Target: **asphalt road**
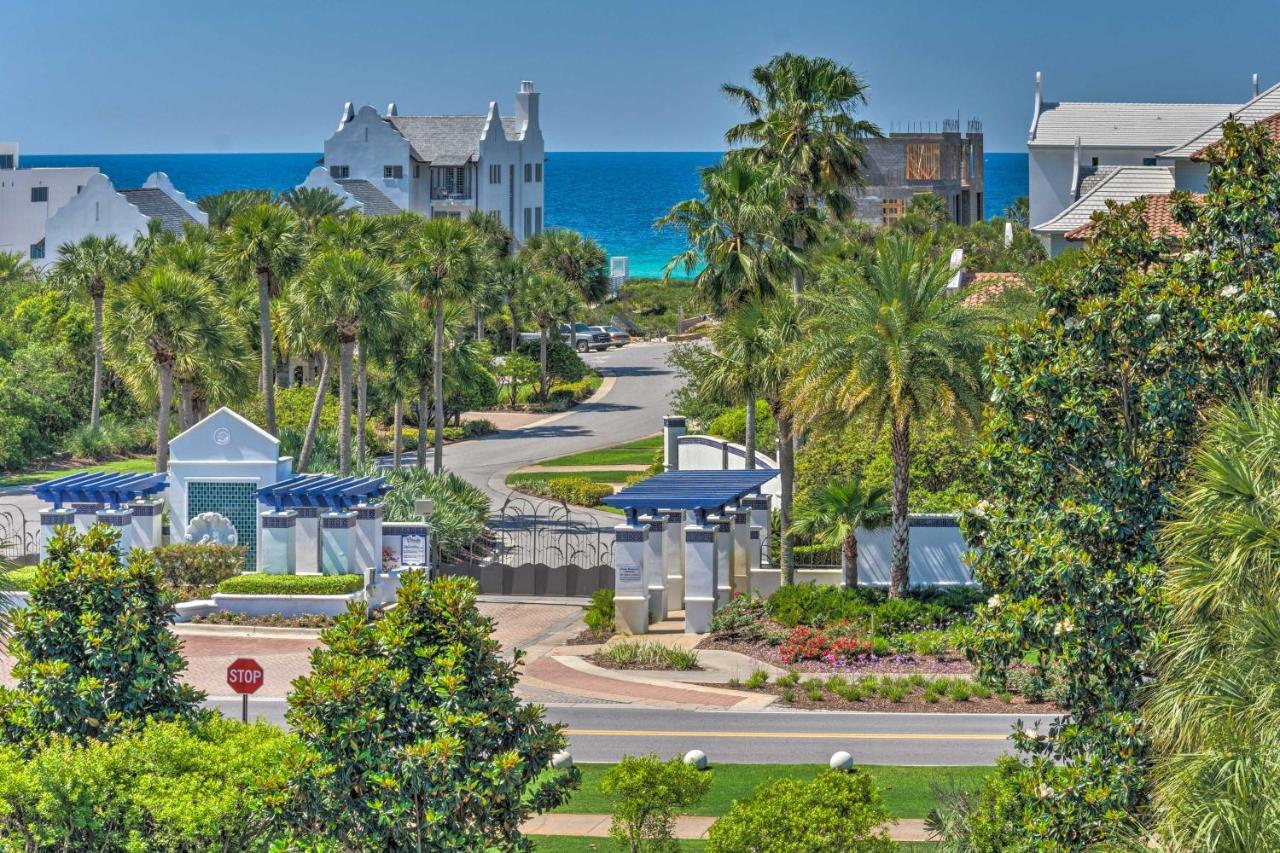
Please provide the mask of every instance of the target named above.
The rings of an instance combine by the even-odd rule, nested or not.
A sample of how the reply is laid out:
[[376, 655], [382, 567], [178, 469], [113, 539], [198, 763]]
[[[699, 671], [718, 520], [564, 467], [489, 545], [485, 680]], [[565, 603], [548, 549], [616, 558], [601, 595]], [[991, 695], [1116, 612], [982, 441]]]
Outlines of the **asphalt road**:
[[[995, 714], [952, 714], [803, 712], [766, 710], [754, 712], [694, 711], [622, 707], [614, 705], [548, 705], [547, 719], [566, 724], [570, 751], [576, 760], [587, 762], [613, 762], [628, 754], [680, 755], [694, 748], [704, 750], [712, 763], [825, 763], [835, 751], [848, 751], [858, 763], [908, 765], [989, 765], [1013, 748], [1008, 736], [1018, 716]], [[284, 725], [284, 699], [251, 699], [249, 716]], [[218, 698], [206, 704], [237, 718], [242, 710], [238, 698]]]

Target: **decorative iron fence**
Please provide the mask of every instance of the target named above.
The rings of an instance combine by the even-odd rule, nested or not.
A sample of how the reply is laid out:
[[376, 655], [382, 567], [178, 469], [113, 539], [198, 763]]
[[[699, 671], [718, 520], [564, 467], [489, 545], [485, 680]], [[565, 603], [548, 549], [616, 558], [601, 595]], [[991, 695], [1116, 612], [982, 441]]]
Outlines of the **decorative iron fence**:
[[0, 557], [19, 563], [33, 563], [38, 559], [39, 547], [39, 517], [29, 518], [23, 508], [15, 504], [0, 502]]

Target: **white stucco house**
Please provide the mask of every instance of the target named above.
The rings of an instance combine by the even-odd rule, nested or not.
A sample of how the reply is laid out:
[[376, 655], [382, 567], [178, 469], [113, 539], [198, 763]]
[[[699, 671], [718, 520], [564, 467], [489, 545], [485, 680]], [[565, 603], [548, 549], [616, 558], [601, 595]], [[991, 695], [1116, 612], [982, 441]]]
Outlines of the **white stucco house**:
[[207, 225], [208, 217], [199, 207], [176, 188], [164, 172], [155, 172], [150, 175], [142, 187], [117, 190], [106, 174], [98, 173], [90, 177], [81, 191], [49, 218], [46, 228], [46, 264], [57, 260], [60, 246], [75, 243], [91, 234], [102, 237], [113, 236], [126, 245], [132, 245], [139, 237], [148, 234], [150, 220], [158, 221], [162, 229], [181, 236], [187, 222]]
[[49, 262], [45, 227], [52, 216], [78, 194], [94, 175], [100, 174], [98, 167], [21, 168], [18, 142], [0, 142], [0, 253], [19, 254], [39, 269]]
[[1222, 125], [1230, 115], [1250, 124], [1280, 112], [1280, 83], [1260, 93], [1256, 74], [1252, 99], [1243, 103], [1130, 103], [1052, 102], [1044, 99], [1042, 75], [1036, 74], [1033, 114], [1028, 138], [1029, 208], [1031, 227], [1052, 255], [1074, 244], [1066, 236], [1089, 222], [1092, 213], [1104, 209], [1108, 201], [1124, 203], [1142, 196], [1163, 196], [1176, 189], [1202, 193], [1207, 181], [1207, 165], [1191, 155], [1220, 138]]
[[[516, 95], [514, 117], [501, 117], [496, 102], [491, 102], [485, 115], [400, 115], [393, 102], [382, 115], [368, 104], [356, 110], [347, 102], [336, 132], [325, 141], [323, 165], [329, 178], [369, 211], [382, 206], [381, 196], [397, 209], [416, 211], [428, 217], [464, 216], [474, 211], [497, 213], [519, 243], [543, 229], [545, 148], [539, 120], [539, 94], [527, 80]], [[313, 172], [308, 185], [320, 185]]]

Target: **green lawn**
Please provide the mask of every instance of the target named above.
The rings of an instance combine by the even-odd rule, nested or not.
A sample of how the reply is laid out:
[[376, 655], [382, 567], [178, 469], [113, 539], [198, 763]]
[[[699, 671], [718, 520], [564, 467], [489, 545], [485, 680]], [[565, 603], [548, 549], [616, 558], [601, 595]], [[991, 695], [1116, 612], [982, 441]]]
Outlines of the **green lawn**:
[[20, 591], [28, 591], [34, 582], [37, 567], [33, 565], [19, 567], [0, 576], [0, 589], [8, 589]]
[[623, 484], [634, 472], [616, 471], [591, 471], [556, 473], [552, 472], [539, 472], [513, 473], [507, 477], [506, 484], [513, 487], [523, 483], [542, 482], [565, 479], [584, 479], [597, 483], [610, 483]]
[[[861, 768], [869, 772], [880, 789], [889, 812], [899, 818], [924, 818], [935, 805], [931, 784], [975, 788], [992, 769], [987, 767], [918, 767], [869, 765]], [[820, 765], [738, 765], [727, 764], [712, 767], [712, 786], [702, 801], [683, 813], [718, 817], [725, 814], [734, 800], [748, 797], [765, 781], [784, 776], [808, 780], [819, 771]], [[562, 812], [596, 814], [610, 812], [609, 803], [598, 788], [609, 764], [579, 764], [583, 775], [582, 783], [569, 802], [557, 810]]]
[[662, 447], [662, 435], [655, 435], [646, 438], [597, 450], [583, 452], [552, 459], [539, 463], [546, 466], [578, 466], [635, 464], [648, 465], [653, 462], [655, 453]]
[[98, 465], [80, 468], [51, 468], [0, 475], [0, 488], [35, 485], [50, 480], [74, 474], [106, 472], [119, 473], [147, 473], [155, 470], [155, 457], [148, 456], [114, 461]]

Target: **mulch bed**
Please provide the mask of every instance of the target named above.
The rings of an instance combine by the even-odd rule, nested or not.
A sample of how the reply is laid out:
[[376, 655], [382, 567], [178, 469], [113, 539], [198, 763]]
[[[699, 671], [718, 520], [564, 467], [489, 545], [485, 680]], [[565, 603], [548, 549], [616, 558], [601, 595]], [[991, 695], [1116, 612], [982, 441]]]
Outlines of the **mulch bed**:
[[709, 635], [698, 644], [697, 649], [720, 650], [736, 652], [780, 668], [809, 673], [862, 675], [860, 674], [883, 674], [968, 675], [975, 673], [974, 666], [957, 653], [934, 656], [898, 655], [882, 657], [871, 656], [846, 663], [833, 664], [821, 661], [802, 661], [788, 664], [782, 660], [777, 647], [766, 642], [724, 639]]
[[[771, 708], [780, 709], [790, 708], [809, 710], [927, 713], [993, 713], [1055, 716], [1063, 712], [1051, 702], [1031, 702], [1015, 694], [1007, 703], [993, 696], [988, 699], [971, 698], [966, 701], [954, 701], [944, 697], [933, 703], [924, 702], [921, 688], [915, 688], [899, 702], [892, 702], [879, 696], [850, 701], [824, 690], [822, 701], [811, 700], [806, 691], [798, 686], [792, 687], [793, 701], [789, 703], [780, 699], [786, 689], [772, 683], [753, 691], [743, 687], [729, 688], [759, 693], [766, 693], [781, 697]], [[725, 688], [724, 683], [705, 686]]]
[[592, 645], [602, 644], [608, 641], [614, 635], [612, 630], [602, 634], [595, 633], [589, 629], [584, 630], [565, 641], [564, 645], [569, 646]]
[[619, 664], [604, 654], [598, 652], [583, 658], [597, 667], [618, 670], [631, 670], [646, 671], [683, 672], [700, 671], [704, 669], [701, 665], [679, 670], [673, 667], [654, 664], [638, 663]]

